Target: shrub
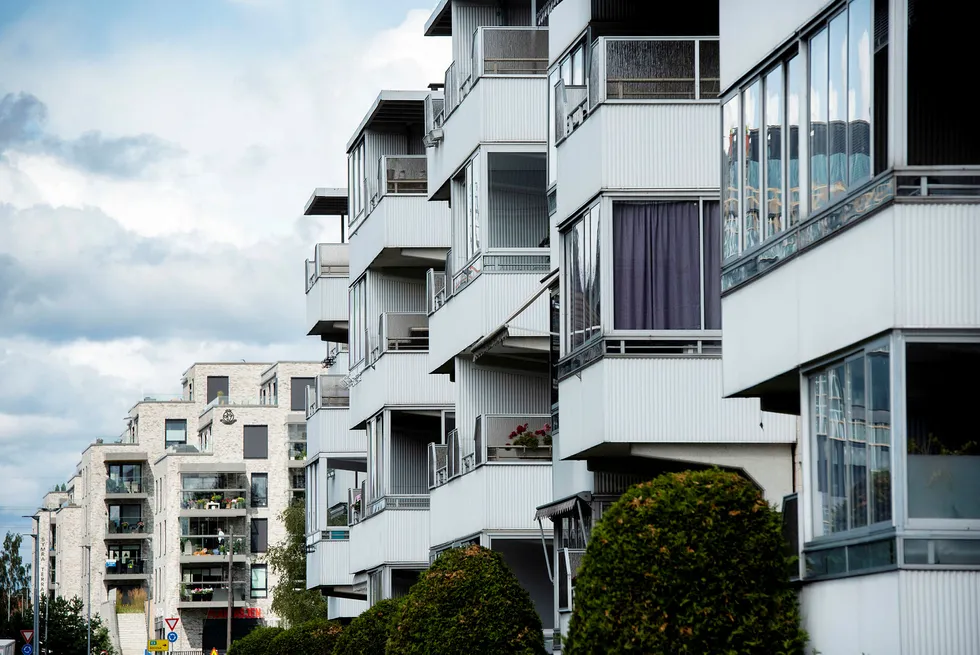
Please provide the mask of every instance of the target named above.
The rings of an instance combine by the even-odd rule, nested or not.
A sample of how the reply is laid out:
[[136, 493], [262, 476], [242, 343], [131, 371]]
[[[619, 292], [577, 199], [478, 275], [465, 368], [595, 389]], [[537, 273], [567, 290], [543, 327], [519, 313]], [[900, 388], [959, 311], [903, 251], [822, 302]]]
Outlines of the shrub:
[[386, 644], [397, 617], [401, 601], [389, 599], [380, 601], [354, 619], [343, 631], [338, 639], [333, 655], [384, 655], [386, 648]]
[[388, 643], [387, 655], [456, 655], [462, 653], [525, 654], [544, 654], [542, 624], [529, 595], [506, 565], [501, 555], [477, 545], [461, 549], [452, 549], [443, 553], [429, 569], [422, 573], [403, 603]]
[[297, 655], [301, 653], [305, 655], [332, 655], [338, 637], [341, 632], [341, 628], [339, 624], [321, 618], [312, 620], [286, 630], [277, 635], [270, 643], [266, 655]]
[[634, 652], [675, 655], [679, 653], [733, 655], [762, 653], [785, 655], [803, 653], [807, 638], [799, 626], [799, 610], [795, 593], [788, 584], [787, 564], [779, 514], [770, 508], [758, 490], [743, 476], [717, 470], [674, 473], [631, 487], [603, 516], [594, 529], [575, 584], [575, 604], [565, 647], [569, 655], [603, 652]]
[[278, 627], [259, 627], [254, 629], [247, 635], [233, 642], [228, 652], [228, 655], [268, 655], [270, 645], [274, 638], [284, 631]]

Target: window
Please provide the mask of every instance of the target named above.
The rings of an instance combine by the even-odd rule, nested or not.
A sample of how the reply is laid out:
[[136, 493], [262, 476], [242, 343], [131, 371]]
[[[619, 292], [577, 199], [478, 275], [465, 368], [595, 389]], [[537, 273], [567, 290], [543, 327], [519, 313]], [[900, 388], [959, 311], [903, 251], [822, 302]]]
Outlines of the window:
[[574, 351], [601, 333], [600, 268], [599, 254], [600, 250], [600, 205], [596, 203], [582, 214], [562, 235], [564, 253], [562, 267], [565, 283], [565, 296], [568, 300], [565, 316], [566, 352]]
[[384, 468], [386, 448], [384, 430], [384, 416], [383, 415], [367, 422], [368, 454], [368, 476], [369, 480], [368, 495], [371, 501], [385, 496], [385, 486], [384, 482], [385, 472]]
[[251, 507], [255, 508], [268, 506], [268, 473], [253, 473], [251, 476]]
[[[980, 392], [976, 371], [980, 365], [980, 343], [912, 342], [906, 344], [906, 369], [907, 457], [908, 519], [955, 520], [980, 520], [980, 442], [970, 419], [972, 405]], [[964, 548], [978, 548], [975, 544], [962, 544]], [[946, 559], [956, 556], [951, 550]]]
[[303, 378], [295, 377], [290, 379], [290, 395], [291, 399], [290, 408], [291, 411], [301, 411], [305, 412], [306, 408], [307, 389], [315, 386], [315, 378]]
[[142, 487], [141, 464], [108, 464], [108, 480], [106, 488], [107, 493], [142, 493]]
[[268, 459], [268, 426], [264, 425], [243, 426], [243, 458], [248, 459]]
[[251, 539], [251, 553], [265, 553], [268, 548], [268, 520], [253, 518], [250, 523]]
[[363, 138], [348, 156], [350, 209], [350, 215], [356, 219], [364, 210], [366, 206], [365, 169], [365, 146]]
[[891, 435], [889, 347], [886, 343], [870, 346], [809, 376], [812, 444], [816, 492], [813, 496], [814, 536], [819, 537], [891, 521]]
[[[548, 188], [557, 183], [557, 150], [556, 141], [559, 127], [556, 113], [557, 109], [556, 97], [557, 87], [559, 79], [559, 72], [557, 68], [552, 70], [549, 75], [548, 114]], [[560, 126], [562, 133], [564, 132], [564, 126]]]
[[350, 288], [350, 310], [349, 314], [350, 326], [349, 366], [353, 368], [365, 359], [367, 352], [367, 325], [365, 283], [365, 278], [361, 277]]
[[187, 419], [165, 419], [165, 448], [169, 448], [172, 446], [186, 444], [187, 438]]
[[481, 251], [481, 229], [479, 205], [480, 201], [479, 182], [479, 158], [477, 157], [468, 162], [465, 169], [465, 197], [466, 219], [466, 259], [469, 260]]
[[226, 376], [207, 376], [207, 403], [211, 402], [220, 395], [227, 397], [229, 393], [229, 378]]
[[253, 564], [251, 568], [250, 598], [267, 598], [267, 566], [262, 564]]
[[666, 202], [617, 202], [613, 204], [613, 249], [614, 327], [618, 330], [685, 330], [720, 329], [720, 272], [718, 258], [719, 204], [714, 201], [687, 200]]

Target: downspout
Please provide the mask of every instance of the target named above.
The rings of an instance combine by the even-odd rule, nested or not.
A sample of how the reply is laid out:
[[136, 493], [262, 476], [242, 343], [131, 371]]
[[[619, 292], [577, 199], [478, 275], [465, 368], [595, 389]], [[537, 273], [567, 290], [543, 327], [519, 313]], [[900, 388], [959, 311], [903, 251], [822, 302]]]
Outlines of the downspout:
[[548, 571], [549, 580], [554, 584], [554, 577], [547, 547], [545, 534], [543, 528], [542, 522], [540, 518], [537, 519], [541, 536], [542, 546]]

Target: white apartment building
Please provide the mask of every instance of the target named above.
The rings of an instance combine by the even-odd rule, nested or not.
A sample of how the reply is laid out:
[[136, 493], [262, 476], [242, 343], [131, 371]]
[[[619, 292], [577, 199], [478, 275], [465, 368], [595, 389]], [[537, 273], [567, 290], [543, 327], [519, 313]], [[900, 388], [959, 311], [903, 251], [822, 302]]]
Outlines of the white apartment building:
[[942, 0], [805, 0], [794, 3], [750, 0], [721, 4], [722, 178], [722, 309], [725, 329], [724, 394], [761, 399], [762, 407], [801, 416], [802, 489], [798, 497], [800, 570], [803, 614], [815, 650], [826, 653], [980, 654], [977, 608], [980, 593], [979, 493], [980, 451], [963, 409], [977, 395], [976, 368], [980, 360], [980, 142], [968, 119], [966, 104], [950, 99], [948, 90], [962, 78], [959, 62], [971, 61], [976, 11]]
[[757, 398], [723, 399], [720, 249], [722, 241], [717, 153], [719, 114], [718, 2], [696, 3], [683, 12], [663, 12], [646, 4], [603, 0], [553, 0], [538, 7], [537, 24], [548, 26], [548, 177], [553, 257], [560, 271], [552, 296], [554, 343], [552, 372], [557, 385], [554, 427], [555, 459], [553, 500], [538, 509], [537, 518], [554, 530], [553, 573], [557, 625], [565, 632], [573, 605], [573, 580], [593, 524], [629, 484], [674, 470], [718, 466], [745, 473], [777, 504], [794, 489], [794, 450], [797, 437], [797, 418], [764, 410]]
[[[143, 652], [146, 638], [162, 638], [167, 634], [164, 618], [181, 618], [175, 650], [224, 649], [230, 595], [233, 635], [241, 636], [257, 625], [279, 623], [269, 607], [276, 580], [263, 557], [269, 545], [286, 537], [277, 515], [305, 490], [307, 388], [315, 386], [320, 362], [280, 362], [275, 364], [197, 363], [184, 373], [180, 395], [147, 395], [130, 410], [125, 433], [113, 444], [99, 438], [85, 450], [66, 493], [48, 494], [44, 503], [56, 511], [41, 513], [42, 536], [47, 529], [48, 561], [54, 572], [52, 593], [87, 600], [90, 588], [92, 609], [105, 619], [117, 649], [122, 645], [122, 655]], [[53, 580], [49, 571], [41, 571], [47, 580]]]

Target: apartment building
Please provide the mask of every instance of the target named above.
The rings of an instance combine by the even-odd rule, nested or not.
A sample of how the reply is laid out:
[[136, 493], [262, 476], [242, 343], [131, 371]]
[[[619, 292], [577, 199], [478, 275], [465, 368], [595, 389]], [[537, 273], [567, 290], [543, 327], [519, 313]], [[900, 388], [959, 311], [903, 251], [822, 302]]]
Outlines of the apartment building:
[[227, 614], [231, 605], [233, 635], [243, 635], [256, 625], [279, 622], [270, 611], [270, 593], [277, 581], [263, 557], [269, 545], [285, 538], [284, 525], [275, 517], [305, 490], [307, 389], [314, 386], [322, 365], [318, 362], [264, 363], [197, 363], [183, 374], [181, 394], [145, 396], [131, 408], [123, 435], [112, 443], [100, 438], [86, 449], [65, 494], [48, 494], [44, 502], [55, 511], [38, 513], [55, 549], [48, 561], [54, 570], [54, 594], [91, 599], [92, 610], [105, 618], [116, 646], [141, 642], [127, 637], [163, 638], [167, 632], [164, 618], [179, 617], [181, 627], [175, 649], [209, 649], [225, 645]]
[[980, 359], [980, 232], [977, 203], [980, 144], [962, 103], [950, 102], [947, 90], [962, 76], [954, 62], [971, 60], [975, 11], [946, 1], [876, 0], [778, 2], [751, 0], [721, 4], [722, 176], [722, 309], [725, 329], [724, 384], [725, 396], [760, 398], [763, 407], [801, 417], [802, 489], [798, 498], [803, 614], [815, 650], [828, 653], [970, 654], [979, 652], [975, 603], [980, 596], [980, 562], [977, 442], [961, 412], [979, 390], [973, 373]]
[[714, 466], [740, 471], [756, 482], [769, 500], [777, 504], [794, 489], [795, 417], [766, 411], [757, 398], [723, 399], [723, 379], [720, 282], [721, 218], [717, 148], [719, 129], [719, 77], [718, 2], [696, 2], [682, 12], [664, 12], [649, 5], [600, 0], [567, 0], [547, 2], [538, 10], [537, 23], [548, 26], [548, 180], [553, 256], [561, 271], [551, 294], [553, 327], [552, 374], [556, 384], [554, 497], [535, 514], [554, 533], [553, 572], [557, 624], [566, 631], [574, 596], [574, 577], [595, 520], [630, 484], [674, 470]]
[[454, 382], [454, 421], [443, 441], [429, 444], [430, 554], [433, 559], [447, 548], [476, 543], [501, 553], [535, 603], [548, 635], [554, 625], [553, 593], [538, 526], [534, 520], [535, 507], [550, 500], [552, 493], [551, 391], [548, 364], [550, 342], [548, 280], [552, 269], [547, 198], [547, 28], [535, 26], [532, 2], [464, 2], [448, 0], [437, 5], [424, 28], [427, 37], [451, 38], [453, 58], [441, 88], [433, 89], [426, 101], [425, 141], [428, 167], [427, 193], [430, 204], [449, 202], [449, 250], [443, 263], [429, 270], [427, 284], [429, 338], [428, 373], [449, 376]]

